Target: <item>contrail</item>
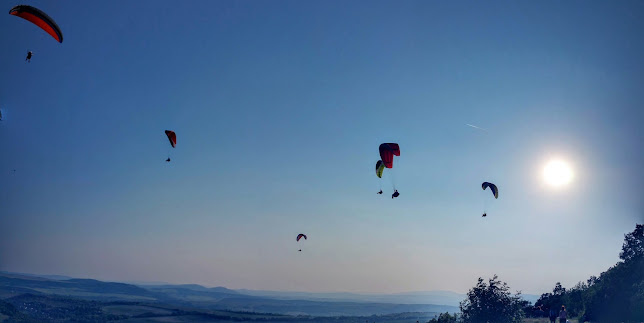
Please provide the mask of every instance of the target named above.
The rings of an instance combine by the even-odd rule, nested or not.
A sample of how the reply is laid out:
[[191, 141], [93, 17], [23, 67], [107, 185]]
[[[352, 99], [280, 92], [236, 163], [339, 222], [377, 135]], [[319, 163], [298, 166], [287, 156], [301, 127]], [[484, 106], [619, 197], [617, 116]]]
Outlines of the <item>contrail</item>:
[[488, 130], [471, 124], [466, 124], [467, 126], [487, 132]]

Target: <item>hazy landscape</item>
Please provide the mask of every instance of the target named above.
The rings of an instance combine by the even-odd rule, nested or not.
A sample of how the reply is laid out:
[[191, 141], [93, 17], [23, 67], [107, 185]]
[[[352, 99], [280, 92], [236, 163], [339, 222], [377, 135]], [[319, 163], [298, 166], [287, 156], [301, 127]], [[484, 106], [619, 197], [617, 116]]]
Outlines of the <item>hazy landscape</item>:
[[[326, 323], [325, 317], [342, 316], [343, 322], [363, 322], [367, 320], [394, 321], [427, 320], [442, 312], [457, 312], [459, 307], [441, 304], [441, 294], [445, 303], [453, 303], [454, 293], [444, 292], [424, 292], [411, 298], [413, 302], [404, 302], [410, 295], [362, 295], [347, 293], [297, 293], [262, 291], [236, 291], [221, 287], [209, 288], [198, 285], [136, 285], [84, 279], [77, 279], [61, 276], [43, 276], [1, 272], [0, 277], [0, 297], [5, 307], [1, 313], [16, 320], [38, 319], [55, 320], [115, 320], [132, 319], [165, 321], [169, 316], [173, 321], [230, 320], [247, 319], [292, 322], [301, 320]], [[417, 303], [422, 296], [437, 300], [439, 305]], [[391, 302], [382, 302], [384, 298]]]

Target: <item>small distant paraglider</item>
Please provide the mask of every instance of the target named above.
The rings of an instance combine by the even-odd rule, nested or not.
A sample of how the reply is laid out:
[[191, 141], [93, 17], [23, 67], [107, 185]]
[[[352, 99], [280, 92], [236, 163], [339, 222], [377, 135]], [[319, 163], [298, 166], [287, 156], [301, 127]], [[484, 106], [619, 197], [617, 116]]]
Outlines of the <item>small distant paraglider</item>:
[[[299, 242], [301, 238], [304, 238], [304, 240], [307, 240], [307, 236], [304, 234], [301, 233], [297, 235], [296, 241]], [[298, 251], [299, 252], [301, 252], [302, 251], [301, 247]]]
[[[498, 189], [496, 185], [492, 183], [487, 182], [483, 182], [482, 185], [482, 189], [485, 190], [488, 188], [490, 188], [490, 190], [493, 194], [496, 200], [497, 198], [498, 200]], [[485, 210], [484, 213], [483, 212], [482, 217], [486, 217], [487, 215]]]
[[[385, 167], [384, 162], [383, 164], [382, 160], [378, 160], [376, 164], [376, 174], [378, 178], [382, 178], [382, 175], [384, 171]], [[383, 194], [383, 192], [381, 188], [377, 194]]]
[[[393, 162], [394, 156], [400, 156], [400, 149], [398, 143], [384, 143], [379, 146], [379, 151], [381, 159], [377, 161], [375, 170], [378, 178], [382, 178], [383, 173], [385, 168], [393, 168]], [[392, 195], [392, 199], [398, 196], [399, 194], [394, 185], [394, 192]], [[381, 187], [377, 194], [383, 194]]]
[[2, 109], [0, 109], [0, 121], [3, 121]]
[[[165, 133], [173, 149], [174, 147], [175, 149], [177, 143], [176, 134], [174, 131], [170, 130], [165, 130]], [[169, 155], [165, 162], [170, 162], [171, 160], [170, 156]]]
[[39, 27], [46, 32], [51, 36], [57, 41], [62, 44], [63, 38], [62, 32], [54, 20], [42, 11], [34, 7], [27, 5], [19, 5], [12, 8], [9, 12], [10, 15], [16, 16], [24, 19], [34, 24]]
[[26, 59], [24, 59], [28, 62], [30, 62], [31, 58], [32, 58], [33, 52], [31, 51], [30, 50], [27, 54]]

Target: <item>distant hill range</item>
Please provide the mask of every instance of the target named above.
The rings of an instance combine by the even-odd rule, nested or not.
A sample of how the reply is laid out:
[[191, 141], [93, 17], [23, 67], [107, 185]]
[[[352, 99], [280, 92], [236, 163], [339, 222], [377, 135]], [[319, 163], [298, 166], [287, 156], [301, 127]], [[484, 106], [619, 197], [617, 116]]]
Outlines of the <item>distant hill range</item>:
[[[466, 294], [462, 294], [450, 291], [423, 291], [388, 294], [370, 294], [348, 293], [323, 293], [289, 292], [254, 290], [241, 289], [236, 291], [242, 294], [254, 296], [275, 298], [276, 299], [296, 299], [326, 301], [341, 301], [364, 302], [390, 303], [403, 304], [437, 304], [458, 307], [459, 303], [466, 298]], [[540, 295], [525, 294], [521, 294], [524, 299], [534, 303], [539, 299]]]
[[322, 301], [341, 301], [358, 302], [381, 303], [412, 304], [433, 304], [454, 306], [458, 306], [459, 302], [465, 299], [465, 295], [449, 291], [438, 291], [412, 292], [392, 294], [370, 294], [348, 293], [318, 293], [296, 292], [265, 291], [259, 290], [250, 290], [242, 289], [236, 291], [242, 294], [261, 297], [268, 297], [278, 299], [296, 299]]
[[[458, 307], [460, 301], [466, 298], [466, 295], [450, 291], [422, 291], [387, 294], [337, 292], [339, 293], [277, 291], [257, 290], [252, 290], [244, 289], [234, 290], [223, 287], [206, 287], [196, 284], [185, 284], [175, 285], [164, 282], [144, 282], [120, 282], [123, 283], [134, 285], [147, 289], [186, 289], [194, 291], [210, 292], [251, 296], [281, 300], [302, 300], [332, 302], [357, 302], [407, 304], [425, 304], [444, 305]], [[74, 278], [60, 275], [44, 275], [17, 273], [13, 273], [0, 271], [0, 274], [10, 274], [45, 278], [55, 280], [70, 280]], [[533, 303], [541, 296], [538, 295], [526, 294], [522, 294], [523, 298]]]
[[[241, 290], [233, 290], [222, 287], [206, 287], [194, 284], [176, 285], [167, 284], [157, 285], [137, 285], [114, 282], [106, 282], [90, 279], [78, 279], [62, 276], [51, 276], [0, 272], [0, 300], [7, 301], [29, 297], [39, 299], [47, 298], [48, 302], [61, 303], [60, 297], [95, 302], [117, 302], [120, 306], [149, 305], [188, 309], [195, 311], [234, 311], [246, 313], [271, 313], [292, 316], [330, 317], [334, 316], [361, 317], [373, 315], [391, 315], [405, 313], [413, 313], [419, 317], [430, 317], [440, 312], [456, 312], [459, 308], [449, 305], [438, 305], [420, 302], [421, 299], [438, 299], [442, 294], [446, 300], [456, 299], [458, 294], [447, 292], [437, 292], [382, 295], [368, 295], [345, 293], [303, 293]], [[51, 297], [59, 297], [56, 301], [51, 301]]]

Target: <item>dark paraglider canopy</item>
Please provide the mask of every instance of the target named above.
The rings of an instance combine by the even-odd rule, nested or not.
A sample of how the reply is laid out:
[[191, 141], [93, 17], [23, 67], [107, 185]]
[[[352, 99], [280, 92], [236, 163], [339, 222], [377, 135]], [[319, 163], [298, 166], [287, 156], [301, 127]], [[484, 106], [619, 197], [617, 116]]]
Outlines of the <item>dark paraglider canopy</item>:
[[63, 36], [61, 31], [55, 21], [42, 11], [34, 7], [26, 5], [19, 5], [12, 8], [9, 12], [9, 14], [25, 19], [36, 25], [42, 29], [50, 35], [61, 44], [63, 41]]
[[169, 130], [165, 130], [165, 133], [169, 140], [172, 147], [175, 148], [177, 140], [176, 139], [176, 135], [174, 131]]
[[496, 185], [492, 183], [487, 182], [483, 182], [482, 185], [482, 189], [484, 190], [489, 187], [496, 199], [498, 199], [498, 189]]
[[304, 234], [298, 234], [297, 238], [295, 239], [299, 242], [301, 238], [305, 238], [303, 239], [307, 240], [307, 236]]

